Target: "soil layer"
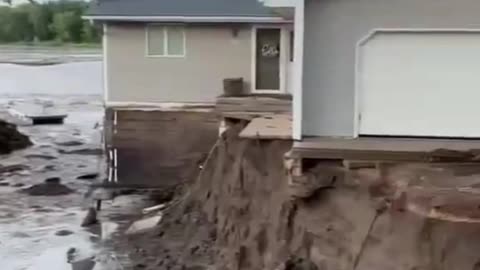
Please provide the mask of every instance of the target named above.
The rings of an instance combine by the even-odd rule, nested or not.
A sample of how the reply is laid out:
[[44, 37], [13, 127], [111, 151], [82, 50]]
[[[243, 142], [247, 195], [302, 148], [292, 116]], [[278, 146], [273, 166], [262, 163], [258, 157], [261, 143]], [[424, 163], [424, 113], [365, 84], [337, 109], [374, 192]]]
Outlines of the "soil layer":
[[478, 164], [416, 164], [382, 162], [360, 166], [343, 161], [316, 161], [309, 165], [306, 172], [314, 175], [315, 179], [329, 179], [329, 186], [319, 185], [304, 198], [292, 196], [299, 183], [291, 183], [284, 165], [284, 154], [291, 149], [291, 141], [244, 140], [237, 137], [242, 125], [231, 127], [219, 140], [210, 154], [200, 175], [165, 213], [163, 221], [153, 233], [131, 237], [128, 244], [138, 251], [130, 255], [139, 269], [289, 270], [352, 270], [419, 270], [436, 269], [480, 270], [480, 258], [478, 251], [480, 240], [479, 210], [480, 200], [475, 192], [480, 182]]

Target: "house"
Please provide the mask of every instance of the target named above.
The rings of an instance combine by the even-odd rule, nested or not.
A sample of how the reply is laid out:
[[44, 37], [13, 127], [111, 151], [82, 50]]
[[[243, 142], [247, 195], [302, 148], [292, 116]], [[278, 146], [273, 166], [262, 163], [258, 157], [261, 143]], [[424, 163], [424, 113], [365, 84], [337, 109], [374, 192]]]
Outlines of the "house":
[[226, 78], [243, 78], [245, 83], [245, 92], [259, 92], [284, 93], [288, 91], [290, 56], [291, 23], [289, 19], [277, 13], [255, 0], [174, 0], [144, 0], [140, 1], [122, 0], [98, 0], [93, 2], [89, 15], [84, 18], [103, 24], [104, 32], [105, 86], [105, 102], [107, 107], [131, 105], [138, 106], [166, 103], [183, 103], [210, 104], [214, 102], [216, 97], [222, 94], [222, 81]]
[[193, 164], [198, 164], [217, 139], [219, 122], [216, 114], [212, 112], [217, 97], [223, 94], [223, 80], [230, 78], [243, 78], [243, 93], [288, 94], [291, 88], [293, 55], [292, 51], [293, 33], [291, 8], [274, 10], [255, 0], [97, 0], [92, 2], [89, 13], [85, 18], [103, 26], [104, 100], [106, 109], [105, 124], [105, 138], [109, 167], [109, 181], [133, 185], [164, 186], [184, 181]]
[[266, 6], [283, 9], [289, 7], [294, 9], [294, 27], [295, 31], [293, 81], [293, 136], [297, 141], [294, 148], [306, 149], [381, 150], [397, 152], [421, 152], [443, 148], [461, 151], [480, 148], [475, 142], [463, 139], [480, 138], [480, 127], [477, 123], [480, 111], [477, 101], [480, 97], [480, 53], [480, 20], [476, 11], [480, 9], [480, 2], [468, 0], [451, 1], [443, 0], [262, 0]]

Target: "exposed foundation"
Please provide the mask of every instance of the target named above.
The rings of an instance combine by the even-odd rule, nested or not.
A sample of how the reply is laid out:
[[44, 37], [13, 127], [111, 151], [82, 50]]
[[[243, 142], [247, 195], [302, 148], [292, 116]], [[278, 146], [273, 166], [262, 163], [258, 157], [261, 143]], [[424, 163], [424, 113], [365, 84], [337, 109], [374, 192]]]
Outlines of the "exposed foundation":
[[109, 183], [122, 186], [133, 187], [148, 187], [161, 188], [175, 186], [193, 178], [200, 171], [200, 166], [218, 137], [218, 125], [219, 121], [215, 113], [210, 110], [173, 110], [169, 111], [155, 110], [138, 110], [107, 108], [105, 122], [105, 143], [108, 155], [109, 171]]

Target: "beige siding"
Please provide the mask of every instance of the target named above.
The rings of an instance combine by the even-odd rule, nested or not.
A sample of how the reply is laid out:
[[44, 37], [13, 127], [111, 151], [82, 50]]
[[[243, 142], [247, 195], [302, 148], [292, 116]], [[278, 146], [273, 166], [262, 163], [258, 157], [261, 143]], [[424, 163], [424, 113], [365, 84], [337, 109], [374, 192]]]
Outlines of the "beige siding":
[[357, 117], [354, 110], [355, 106], [355, 49], [357, 42], [363, 38], [374, 28], [406, 29], [480, 29], [480, 20], [479, 15], [480, 1], [474, 0], [334, 0], [307, 0], [306, 5], [305, 23], [306, 23], [305, 35], [303, 87], [303, 135], [349, 137], [354, 135], [354, 128]]
[[145, 25], [139, 24], [131, 24], [113, 25], [109, 24], [107, 31], [107, 38], [108, 94], [108, 102], [211, 102], [222, 93], [222, 79], [229, 77], [242, 77], [247, 81], [246, 89], [250, 89], [251, 65], [251, 27], [243, 26], [235, 36], [232, 26], [186, 26], [186, 57], [180, 58], [146, 57], [146, 48]]

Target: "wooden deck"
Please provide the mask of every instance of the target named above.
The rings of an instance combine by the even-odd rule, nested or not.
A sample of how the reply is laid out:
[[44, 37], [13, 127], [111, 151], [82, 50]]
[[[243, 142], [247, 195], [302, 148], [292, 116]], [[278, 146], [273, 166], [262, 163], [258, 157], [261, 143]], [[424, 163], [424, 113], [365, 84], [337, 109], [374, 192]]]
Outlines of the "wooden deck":
[[292, 119], [290, 115], [277, 114], [272, 116], [263, 116], [252, 119], [250, 123], [243, 129], [239, 135], [240, 138], [253, 139], [267, 139], [292, 140]]
[[245, 95], [247, 96], [235, 97], [225, 97], [221, 96], [217, 98], [215, 109], [217, 113], [224, 117], [231, 118], [235, 118], [251, 120], [252, 119], [259, 116], [277, 114], [285, 114], [290, 115], [292, 108], [292, 97], [289, 95]]
[[320, 138], [307, 138], [294, 144], [292, 155], [299, 158], [326, 159], [369, 160], [419, 161], [424, 162], [461, 161], [471, 162], [474, 161], [480, 161], [480, 140], [429, 139], [421, 138], [364, 137], [356, 139], [334, 138]]

